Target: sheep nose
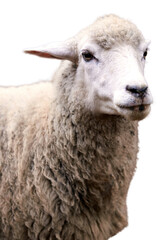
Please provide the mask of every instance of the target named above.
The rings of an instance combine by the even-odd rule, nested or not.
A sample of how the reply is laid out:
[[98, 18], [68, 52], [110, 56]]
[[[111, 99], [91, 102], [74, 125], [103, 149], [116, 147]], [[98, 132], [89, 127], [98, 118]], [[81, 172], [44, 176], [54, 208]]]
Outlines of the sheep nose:
[[135, 86], [131, 86], [127, 85], [126, 88], [126, 90], [133, 94], [134, 95], [141, 97], [145, 96], [144, 95], [147, 91], [148, 87], [147, 86], [141, 87]]

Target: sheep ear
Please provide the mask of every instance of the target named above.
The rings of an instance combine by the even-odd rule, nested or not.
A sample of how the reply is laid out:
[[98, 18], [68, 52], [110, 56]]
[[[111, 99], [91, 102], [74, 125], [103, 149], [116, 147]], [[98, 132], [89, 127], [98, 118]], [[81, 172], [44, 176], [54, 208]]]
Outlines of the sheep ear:
[[32, 48], [24, 50], [25, 53], [32, 54], [42, 57], [47, 58], [53, 58], [63, 60], [68, 60], [74, 62], [76, 62], [77, 58], [76, 49], [75, 45], [72, 40], [71, 42], [70, 40], [62, 43], [53, 43], [41, 46], [41, 47]]

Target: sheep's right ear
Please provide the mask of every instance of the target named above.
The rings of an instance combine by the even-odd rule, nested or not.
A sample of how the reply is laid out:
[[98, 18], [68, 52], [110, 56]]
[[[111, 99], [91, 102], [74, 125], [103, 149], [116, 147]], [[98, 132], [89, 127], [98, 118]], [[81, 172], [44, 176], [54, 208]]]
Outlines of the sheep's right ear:
[[74, 41], [68, 40], [68, 41], [61, 43], [53, 43], [41, 46], [41, 47], [32, 48], [24, 50], [25, 53], [32, 54], [42, 57], [47, 58], [53, 58], [63, 60], [68, 60], [74, 62], [78, 61], [77, 60], [77, 58], [76, 47]]

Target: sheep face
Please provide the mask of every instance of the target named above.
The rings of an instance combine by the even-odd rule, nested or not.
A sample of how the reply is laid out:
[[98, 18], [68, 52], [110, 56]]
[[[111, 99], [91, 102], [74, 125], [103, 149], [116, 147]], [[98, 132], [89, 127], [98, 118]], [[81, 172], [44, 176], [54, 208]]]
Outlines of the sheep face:
[[147, 53], [147, 43], [141, 44], [137, 47], [124, 43], [120, 43], [116, 44], [109, 49], [105, 49], [93, 41], [86, 40], [79, 45], [79, 65], [77, 71], [77, 81], [83, 81], [85, 85], [87, 93], [87, 104], [94, 112], [99, 114], [120, 115], [131, 120], [140, 120], [146, 117], [150, 111], [150, 106], [152, 102], [152, 97], [144, 76], [144, 70], [145, 60]]
[[141, 32], [137, 29], [135, 25], [128, 21], [113, 15], [109, 15], [99, 19], [87, 28], [83, 30], [73, 38], [57, 46], [53, 43], [50, 45], [24, 51], [27, 53], [34, 54], [43, 57], [53, 58], [72, 61], [77, 64], [77, 69], [75, 83], [78, 84], [78, 90], [83, 91], [79, 87], [83, 88], [86, 97], [84, 100], [88, 109], [97, 114], [120, 115], [130, 120], [141, 120], [145, 118], [150, 111], [150, 106], [152, 102], [152, 97], [144, 76], [144, 68], [148, 45], [146, 44]]

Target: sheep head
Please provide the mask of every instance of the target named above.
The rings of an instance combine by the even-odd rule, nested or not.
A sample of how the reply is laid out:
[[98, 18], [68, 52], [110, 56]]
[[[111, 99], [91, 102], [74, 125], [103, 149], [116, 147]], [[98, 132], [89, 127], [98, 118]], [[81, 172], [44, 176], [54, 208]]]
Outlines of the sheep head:
[[144, 69], [148, 48], [148, 44], [144, 39], [142, 34], [133, 23], [113, 15], [109, 15], [100, 18], [91, 25], [77, 34], [75, 37], [57, 46], [53, 44], [39, 48], [27, 50], [24, 52], [44, 57], [53, 58], [72, 61], [77, 64], [76, 84], [77, 83], [84, 86], [87, 93], [86, 106], [92, 111], [97, 114], [120, 115], [130, 120], [142, 120], [149, 114], [152, 101], [152, 97], [148, 85], [144, 76]]

